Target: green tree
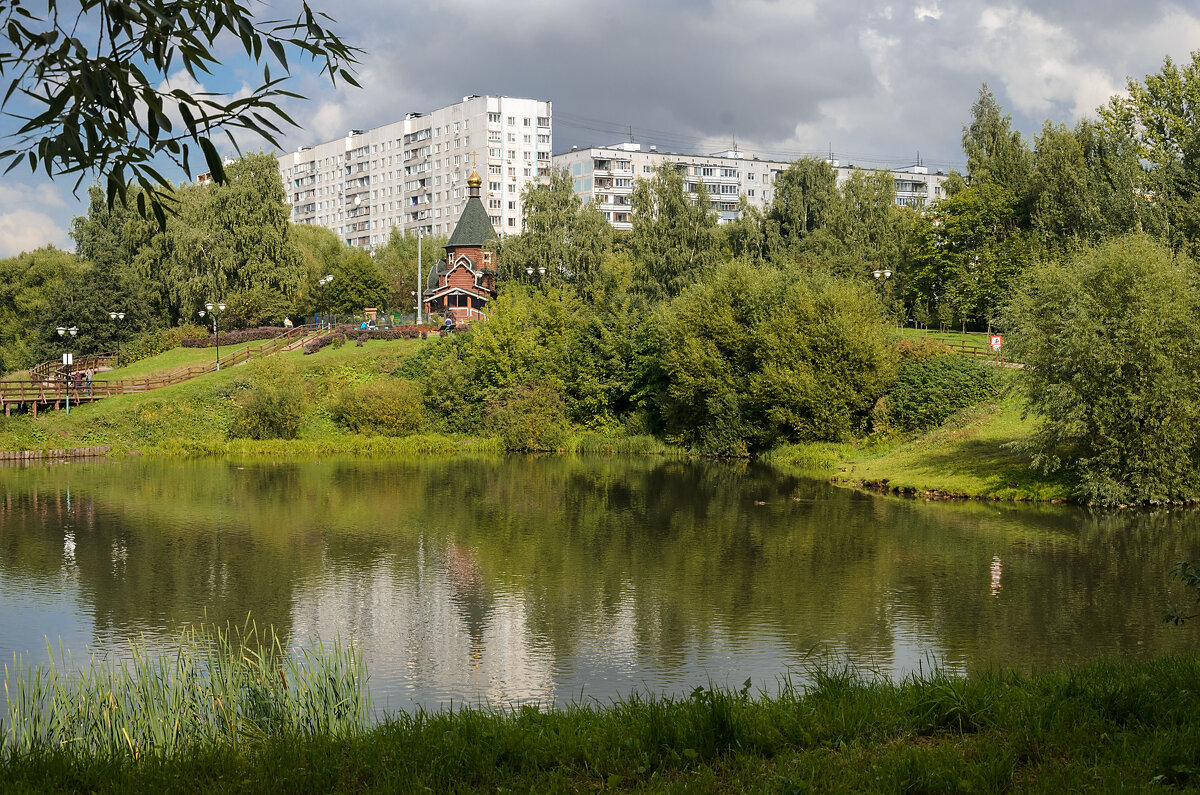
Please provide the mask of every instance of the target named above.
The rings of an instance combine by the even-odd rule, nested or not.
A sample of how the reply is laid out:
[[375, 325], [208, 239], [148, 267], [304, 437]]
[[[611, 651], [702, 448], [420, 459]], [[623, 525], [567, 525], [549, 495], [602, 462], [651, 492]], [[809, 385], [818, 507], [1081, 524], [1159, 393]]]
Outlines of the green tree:
[[806, 157], [791, 163], [775, 182], [772, 203], [766, 213], [768, 245], [773, 254], [781, 255], [794, 250], [810, 235], [826, 226], [836, 212], [838, 201], [835, 168], [824, 160]]
[[967, 158], [968, 177], [972, 186], [993, 183], [1008, 189], [1017, 201], [1026, 195], [1032, 168], [1032, 154], [1019, 131], [1011, 130], [1011, 116], [1005, 114], [986, 83], [981, 86], [978, 97], [971, 109], [971, 121], [963, 127], [962, 138], [963, 151]]
[[[302, 1], [296, 20], [258, 20], [248, 6], [231, 0], [87, 0], [61, 8], [58, 0], [43, 0], [40, 10], [28, 2], [6, 3], [0, 10], [0, 23], [7, 46], [0, 53], [0, 75], [7, 83], [0, 112], [21, 124], [0, 157], [11, 160], [10, 169], [23, 163], [50, 176], [97, 174], [105, 183], [108, 202], [127, 197], [129, 181], [142, 187], [132, 200], [139, 211], [154, 213], [163, 226], [173, 187], [158, 170], [161, 157], [171, 159], [191, 177], [193, 146], [199, 149], [209, 171], [219, 183], [226, 181], [222, 160], [212, 140], [217, 133], [240, 130], [261, 138], [279, 149], [280, 124], [295, 126], [277, 102], [299, 96], [284, 87], [290, 55], [319, 63], [330, 80], [357, 85], [351, 73], [359, 52], [326, 28], [328, 18]], [[191, 90], [170, 83], [174, 72], [183, 68], [193, 81], [210, 72], [230, 45], [243, 51], [252, 63], [263, 66], [262, 83], [244, 84], [237, 95]]]
[[[1152, 163], [1151, 182], [1155, 202], [1160, 204], [1169, 225], [1167, 239], [1173, 247], [1195, 256], [1200, 253], [1200, 49], [1192, 53], [1190, 61], [1179, 66], [1169, 57], [1165, 58], [1163, 68], [1140, 83], [1132, 79], [1128, 81], [1128, 109], [1136, 120], [1142, 157]], [[1119, 107], [1124, 103], [1114, 100], [1114, 106]]]
[[635, 267], [633, 277], [635, 290], [655, 301], [675, 297], [715, 263], [719, 254], [716, 216], [711, 212], [708, 194], [701, 182], [685, 183], [684, 176], [670, 163], [663, 163], [656, 171], [652, 179], [637, 181], [632, 192], [633, 226], [629, 244]]
[[1024, 381], [1030, 411], [1038, 417], [1038, 430], [1029, 445], [1034, 464], [1047, 470], [1066, 469], [1078, 479], [1079, 495], [1090, 501], [1108, 504], [1195, 497], [1200, 447], [1200, 293], [1193, 263], [1144, 236], [1129, 236], [1034, 269], [1009, 309], [1008, 332], [1014, 355], [1025, 362]]
[[531, 268], [539, 272], [535, 282], [544, 286], [572, 285], [582, 295], [591, 295], [600, 276], [601, 262], [611, 249], [614, 232], [599, 210], [591, 203], [583, 203], [574, 191], [572, 178], [564, 168], [554, 172], [546, 184], [527, 184], [522, 197], [523, 231], [519, 236], [507, 238], [501, 247], [500, 260], [500, 277], [502, 282], [523, 282], [532, 280], [526, 270]]
[[37, 343], [45, 338], [47, 322], [77, 324], [74, 318], [57, 319], [52, 311], [66, 287], [75, 284], [78, 276], [84, 270], [73, 255], [50, 246], [0, 261], [0, 374], [27, 368], [51, 357]]
[[[408, 313], [415, 311], [415, 292], [417, 288], [418, 256], [418, 236], [414, 233], [406, 233], [395, 227], [386, 244], [375, 253], [375, 262], [389, 284], [388, 306], [394, 310]], [[422, 277], [427, 282], [431, 271], [445, 254], [444, 247], [449, 238], [442, 235], [426, 235], [420, 242]]]
[[333, 270], [334, 280], [328, 287], [324, 288], [327, 292], [327, 307], [329, 311], [342, 314], [359, 314], [367, 307], [386, 308], [391, 286], [369, 254], [361, 249], [348, 247], [342, 254]]

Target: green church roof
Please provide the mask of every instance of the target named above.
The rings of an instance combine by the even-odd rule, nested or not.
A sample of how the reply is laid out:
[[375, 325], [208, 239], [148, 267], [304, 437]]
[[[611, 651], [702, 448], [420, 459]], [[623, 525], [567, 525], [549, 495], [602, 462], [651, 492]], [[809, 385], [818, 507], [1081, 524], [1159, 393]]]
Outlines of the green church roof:
[[497, 236], [480, 198], [475, 196], [469, 198], [446, 248], [451, 249], [462, 246], [482, 246]]

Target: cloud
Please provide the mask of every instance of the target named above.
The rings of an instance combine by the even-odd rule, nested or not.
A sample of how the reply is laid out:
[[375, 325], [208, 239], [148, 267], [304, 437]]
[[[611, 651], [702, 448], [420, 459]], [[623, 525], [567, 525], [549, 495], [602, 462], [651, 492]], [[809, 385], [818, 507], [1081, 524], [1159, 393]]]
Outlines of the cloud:
[[64, 247], [67, 236], [65, 228], [54, 218], [44, 212], [26, 209], [16, 209], [7, 211], [0, 211], [0, 257], [9, 257], [52, 244]]

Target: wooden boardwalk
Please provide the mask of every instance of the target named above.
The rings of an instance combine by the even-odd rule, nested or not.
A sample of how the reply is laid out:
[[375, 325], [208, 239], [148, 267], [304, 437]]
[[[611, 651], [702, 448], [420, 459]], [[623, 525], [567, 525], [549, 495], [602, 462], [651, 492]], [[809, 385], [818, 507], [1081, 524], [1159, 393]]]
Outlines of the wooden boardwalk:
[[[55, 362], [46, 362], [31, 368], [31, 378], [23, 380], [0, 381], [0, 399], [7, 417], [13, 410], [28, 407], [34, 417], [40, 410], [65, 408], [68, 395], [72, 406], [116, 396], [141, 393], [173, 385], [218, 370], [218, 361], [214, 360], [205, 364], [177, 369], [157, 376], [116, 380], [93, 380], [90, 386], [67, 381], [62, 365]], [[254, 359], [293, 349], [319, 332], [315, 325], [293, 327], [269, 341], [230, 352], [219, 359], [220, 368], [232, 367]], [[76, 372], [108, 366], [116, 359], [110, 353], [79, 357], [72, 369]]]

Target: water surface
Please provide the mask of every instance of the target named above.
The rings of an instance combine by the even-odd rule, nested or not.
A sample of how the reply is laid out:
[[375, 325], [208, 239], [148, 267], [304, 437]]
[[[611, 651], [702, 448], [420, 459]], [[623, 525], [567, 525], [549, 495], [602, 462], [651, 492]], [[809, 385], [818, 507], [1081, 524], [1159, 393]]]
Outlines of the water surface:
[[1176, 560], [1200, 557], [1200, 513], [1192, 509], [1096, 514], [1070, 506], [927, 502], [864, 495], [785, 475], [764, 465], [634, 458], [513, 457], [409, 462], [353, 460], [298, 463], [140, 460], [0, 468], [0, 660], [18, 653], [45, 660], [47, 638], [74, 651], [125, 649], [131, 638], [159, 644], [193, 621], [271, 623], [302, 643], [319, 637], [351, 639], [365, 651], [375, 703], [392, 709], [457, 703], [607, 699], [636, 690], [679, 693], [709, 682], [739, 686], [748, 677], [766, 688], [815, 657], [832, 655], [893, 677], [933, 663], [959, 672], [1006, 665], [1028, 670], [1100, 656], [1135, 656], [1193, 650], [1195, 629], [1166, 626], [1160, 617], [1168, 601], [1187, 598], [1166, 572]]

